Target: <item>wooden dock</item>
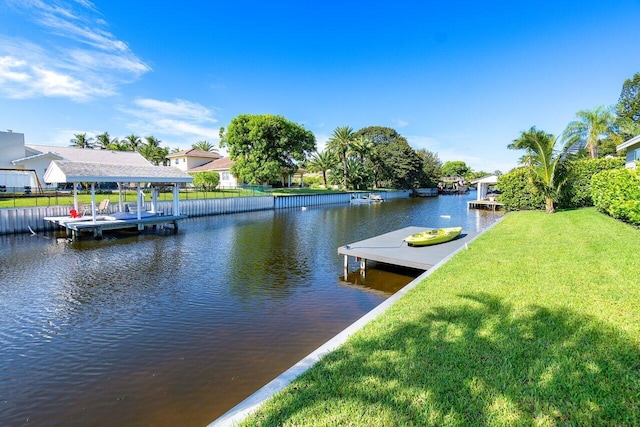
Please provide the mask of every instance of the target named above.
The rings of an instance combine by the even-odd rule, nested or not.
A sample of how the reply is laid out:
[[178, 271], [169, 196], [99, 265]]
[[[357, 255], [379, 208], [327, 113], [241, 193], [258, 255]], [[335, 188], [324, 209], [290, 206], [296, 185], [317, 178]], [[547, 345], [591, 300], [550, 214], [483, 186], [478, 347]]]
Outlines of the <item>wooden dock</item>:
[[503, 208], [505, 206], [501, 203], [496, 201], [482, 200], [473, 200], [467, 202], [469, 208], [484, 209], [489, 209], [494, 210]]
[[431, 228], [412, 226], [339, 247], [337, 253], [344, 256], [344, 263], [345, 275], [347, 272], [349, 257], [353, 257], [360, 262], [360, 270], [363, 274], [366, 269], [366, 261], [369, 260], [394, 265], [418, 269], [427, 270], [476, 237], [478, 233], [465, 230], [454, 240], [444, 243], [430, 246], [418, 247], [410, 247], [402, 240], [409, 235], [432, 229]]
[[44, 220], [54, 223], [66, 229], [66, 234], [74, 239], [79, 239], [82, 232], [92, 233], [97, 238], [102, 236], [103, 231], [108, 230], [114, 230], [136, 228], [141, 232], [146, 227], [150, 226], [155, 228], [159, 225], [166, 225], [171, 224], [175, 234], [178, 230], [178, 221], [188, 217], [185, 215], [158, 215], [140, 218], [122, 219], [108, 219], [106, 215], [96, 216], [95, 221], [89, 216], [78, 218], [71, 218], [67, 216], [61, 217], [45, 217]]

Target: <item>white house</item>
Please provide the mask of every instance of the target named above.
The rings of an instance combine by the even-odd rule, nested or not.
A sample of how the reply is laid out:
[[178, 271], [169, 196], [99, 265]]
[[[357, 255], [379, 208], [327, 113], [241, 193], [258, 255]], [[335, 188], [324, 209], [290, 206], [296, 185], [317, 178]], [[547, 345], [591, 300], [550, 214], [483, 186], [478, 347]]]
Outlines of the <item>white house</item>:
[[169, 165], [177, 167], [183, 171], [189, 172], [193, 169], [213, 161], [221, 158], [222, 156], [216, 152], [212, 152], [191, 148], [193, 149], [184, 150], [167, 155], [166, 158], [170, 161]]
[[627, 150], [626, 155], [626, 167], [630, 169], [636, 169], [636, 161], [640, 160], [640, 135], [639, 135], [617, 146], [617, 152], [625, 149]]
[[209, 162], [188, 171], [189, 172], [199, 172], [214, 171], [219, 173], [220, 177], [219, 188], [235, 188], [239, 185], [237, 178], [231, 174], [230, 169], [234, 162], [228, 157], [224, 157]]

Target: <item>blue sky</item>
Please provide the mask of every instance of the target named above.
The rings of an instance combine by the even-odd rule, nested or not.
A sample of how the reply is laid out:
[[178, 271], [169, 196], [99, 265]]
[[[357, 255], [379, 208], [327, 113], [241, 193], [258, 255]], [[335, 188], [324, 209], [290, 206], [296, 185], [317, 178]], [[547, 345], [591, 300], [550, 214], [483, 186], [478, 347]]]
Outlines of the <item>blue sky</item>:
[[640, 71], [639, 38], [640, 1], [401, 1], [290, 1], [48, 0], [0, 0], [0, 128], [24, 133], [27, 144], [67, 145], [75, 133], [152, 136], [162, 140], [162, 145], [184, 149], [202, 139], [218, 144], [218, 130], [240, 114], [278, 114], [313, 131], [321, 149], [335, 127], [387, 126], [398, 130], [414, 148], [424, 148], [437, 153], [442, 161], [463, 160], [475, 170], [508, 172], [522, 154], [505, 148], [522, 131], [534, 126], [558, 135], [579, 110], [617, 103], [623, 81]]

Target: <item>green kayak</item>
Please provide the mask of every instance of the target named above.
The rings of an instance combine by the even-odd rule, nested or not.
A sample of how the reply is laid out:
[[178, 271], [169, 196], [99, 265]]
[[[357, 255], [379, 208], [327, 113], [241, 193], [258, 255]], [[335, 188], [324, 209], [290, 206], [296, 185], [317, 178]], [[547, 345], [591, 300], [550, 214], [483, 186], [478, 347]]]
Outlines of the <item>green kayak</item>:
[[404, 241], [410, 246], [424, 246], [437, 244], [447, 242], [458, 236], [462, 232], [462, 227], [451, 227], [445, 228], [435, 229], [414, 234], [405, 238]]

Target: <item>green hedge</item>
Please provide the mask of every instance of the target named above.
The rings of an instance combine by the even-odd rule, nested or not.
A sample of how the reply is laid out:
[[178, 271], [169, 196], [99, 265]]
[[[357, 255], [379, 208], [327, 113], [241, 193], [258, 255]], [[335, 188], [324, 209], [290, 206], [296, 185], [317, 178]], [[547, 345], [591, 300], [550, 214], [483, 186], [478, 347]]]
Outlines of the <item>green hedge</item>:
[[531, 183], [530, 174], [526, 168], [521, 167], [514, 169], [508, 173], [502, 175], [498, 178], [497, 189], [502, 192], [498, 200], [504, 205], [507, 210], [545, 210], [545, 204], [544, 197], [535, 190]]
[[615, 169], [602, 171], [594, 175], [591, 182], [592, 188], [592, 196], [594, 204], [598, 210], [607, 214], [613, 217], [635, 225], [640, 225], [640, 175], [637, 170], [625, 169]]
[[572, 162], [570, 178], [565, 185], [558, 204], [559, 208], [573, 208], [593, 206], [591, 183], [592, 176], [601, 171], [615, 169], [623, 169], [625, 165], [625, 159], [621, 157], [616, 158], [590, 159], [581, 160]]

